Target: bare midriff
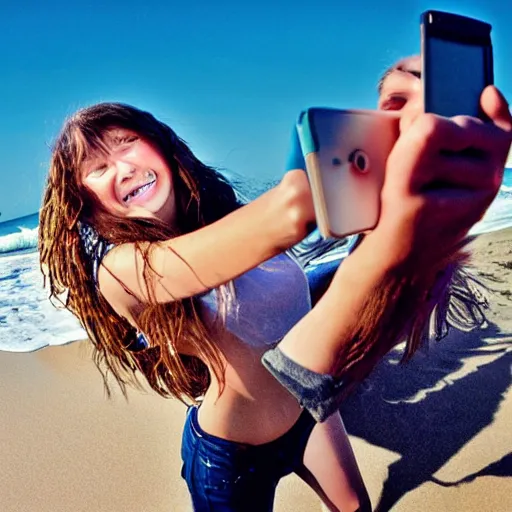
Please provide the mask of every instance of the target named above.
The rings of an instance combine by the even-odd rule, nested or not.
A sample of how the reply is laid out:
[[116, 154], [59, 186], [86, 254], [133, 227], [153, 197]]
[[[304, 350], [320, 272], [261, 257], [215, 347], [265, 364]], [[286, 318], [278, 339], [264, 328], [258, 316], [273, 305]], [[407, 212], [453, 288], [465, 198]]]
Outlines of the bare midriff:
[[253, 347], [243, 343], [229, 332], [217, 333], [218, 345], [222, 352], [225, 363], [225, 380], [223, 389], [219, 396], [219, 383], [212, 374], [212, 383], [206, 393], [200, 406], [198, 417], [201, 428], [211, 435], [232, 441], [256, 445], [267, 443], [276, 439], [288, 431], [296, 422], [302, 411], [297, 401], [287, 390], [283, 388], [263, 366], [260, 361], [263, 352], [269, 348]]

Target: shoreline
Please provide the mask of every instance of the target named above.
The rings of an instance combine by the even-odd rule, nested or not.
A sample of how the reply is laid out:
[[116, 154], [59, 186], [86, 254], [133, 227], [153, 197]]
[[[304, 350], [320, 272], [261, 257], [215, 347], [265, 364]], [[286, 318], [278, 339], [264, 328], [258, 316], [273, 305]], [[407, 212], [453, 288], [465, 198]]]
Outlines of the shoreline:
[[[485, 233], [469, 235], [475, 239], [467, 246], [472, 248], [478, 260], [478, 254], [483, 244], [484, 248], [487, 244], [487, 239], [489, 236], [492, 244], [492, 240], [512, 239], [512, 226], [501, 229], [494, 229]], [[65, 346], [69, 344], [81, 341], [87, 336], [85, 332], [79, 327], [80, 333], [76, 333], [71, 339], [57, 343], [50, 343], [34, 348], [25, 349], [21, 343], [19, 349], [2, 349], [0, 344], [0, 353], [33, 353], [48, 348]], [[14, 261], [37, 253], [37, 248], [10, 253], [0, 253], [0, 259], [5, 258]], [[480, 277], [485, 280], [486, 272], [484, 271], [478, 272]], [[321, 257], [323, 263], [327, 263], [331, 260], [328, 258]], [[48, 303], [48, 307], [54, 314], [56, 311]], [[469, 265], [472, 269], [474, 265], [471, 260]], [[43, 315], [49, 311], [40, 311]]]

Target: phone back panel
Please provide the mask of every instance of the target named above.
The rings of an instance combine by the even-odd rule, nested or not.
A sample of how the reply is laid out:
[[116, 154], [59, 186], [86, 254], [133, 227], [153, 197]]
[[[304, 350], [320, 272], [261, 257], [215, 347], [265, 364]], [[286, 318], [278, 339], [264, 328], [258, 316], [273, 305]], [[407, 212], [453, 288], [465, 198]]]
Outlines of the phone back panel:
[[[322, 109], [315, 108], [308, 110], [306, 115], [299, 120], [298, 131], [310, 180], [319, 230], [324, 237], [341, 237], [371, 229], [376, 226], [380, 213], [380, 194], [383, 185], [387, 158], [398, 136], [399, 129], [398, 122], [399, 118], [396, 113], [375, 111]], [[364, 158], [367, 165], [363, 172], [354, 160], [354, 156]]]

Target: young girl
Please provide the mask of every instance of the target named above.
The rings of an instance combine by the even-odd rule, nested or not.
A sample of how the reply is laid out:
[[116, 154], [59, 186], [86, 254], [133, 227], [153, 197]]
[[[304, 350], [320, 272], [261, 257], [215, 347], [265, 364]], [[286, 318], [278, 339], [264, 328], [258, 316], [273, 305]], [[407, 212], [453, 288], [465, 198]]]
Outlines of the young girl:
[[[95, 346], [97, 363], [105, 373], [112, 372], [122, 388], [141, 372], [156, 392], [194, 404], [188, 410], [182, 442], [183, 471], [196, 511], [271, 511], [278, 479], [294, 471], [316, 490], [330, 510], [369, 510], [370, 504], [339, 414], [331, 412], [344, 383], [362, 378], [408, 327], [408, 318], [395, 313], [394, 301], [407, 305], [407, 311], [416, 311], [426, 283], [408, 277], [413, 259], [431, 276], [449, 260], [466, 230], [476, 220], [463, 201], [468, 200], [480, 216], [494, 191], [489, 177], [504, 148], [504, 135], [486, 150], [493, 159], [474, 172], [472, 184], [485, 192], [485, 199], [459, 198], [456, 206], [419, 200], [407, 187], [439, 153], [433, 134], [424, 126], [409, 129], [413, 141], [424, 140], [423, 149], [389, 175], [395, 184], [384, 190], [382, 220], [338, 270], [329, 289], [312, 310], [306, 275], [286, 249], [304, 238], [314, 217], [308, 183], [303, 171], [288, 172], [279, 185], [245, 207], [240, 205], [231, 186], [220, 174], [199, 162], [172, 130], [149, 114], [122, 104], [101, 104], [77, 112], [66, 123], [55, 144], [40, 222], [41, 263], [53, 296], [62, 297], [67, 307], [80, 319]], [[260, 364], [261, 356], [281, 340], [278, 361], [270, 359], [267, 365], [285, 379], [304, 385], [303, 375], [293, 373], [301, 367], [314, 382], [308, 398], [300, 388], [298, 395], [303, 404], [325, 421], [316, 424], [310, 413]], [[483, 140], [485, 133], [477, 127], [463, 127], [448, 121], [433, 129], [443, 132], [444, 145], [460, 145], [464, 137]], [[440, 247], [433, 247], [432, 238], [416, 231], [432, 228], [432, 216], [452, 214], [439, 234]], [[398, 141], [397, 163], [412, 140]], [[430, 171], [427, 179], [434, 181], [440, 176]], [[399, 324], [389, 333], [395, 317]]]

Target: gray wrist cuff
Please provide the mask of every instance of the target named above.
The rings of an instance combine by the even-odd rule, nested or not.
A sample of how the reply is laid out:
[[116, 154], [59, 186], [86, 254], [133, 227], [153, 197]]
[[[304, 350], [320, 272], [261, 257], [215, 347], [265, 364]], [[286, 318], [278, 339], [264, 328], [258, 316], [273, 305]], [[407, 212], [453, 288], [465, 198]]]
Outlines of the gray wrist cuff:
[[277, 347], [264, 353], [262, 357], [262, 363], [265, 367], [299, 402], [302, 407], [308, 411], [317, 422], [323, 422], [338, 409], [342, 398], [345, 382], [327, 374], [321, 374], [305, 368], [286, 356], [278, 347]]

